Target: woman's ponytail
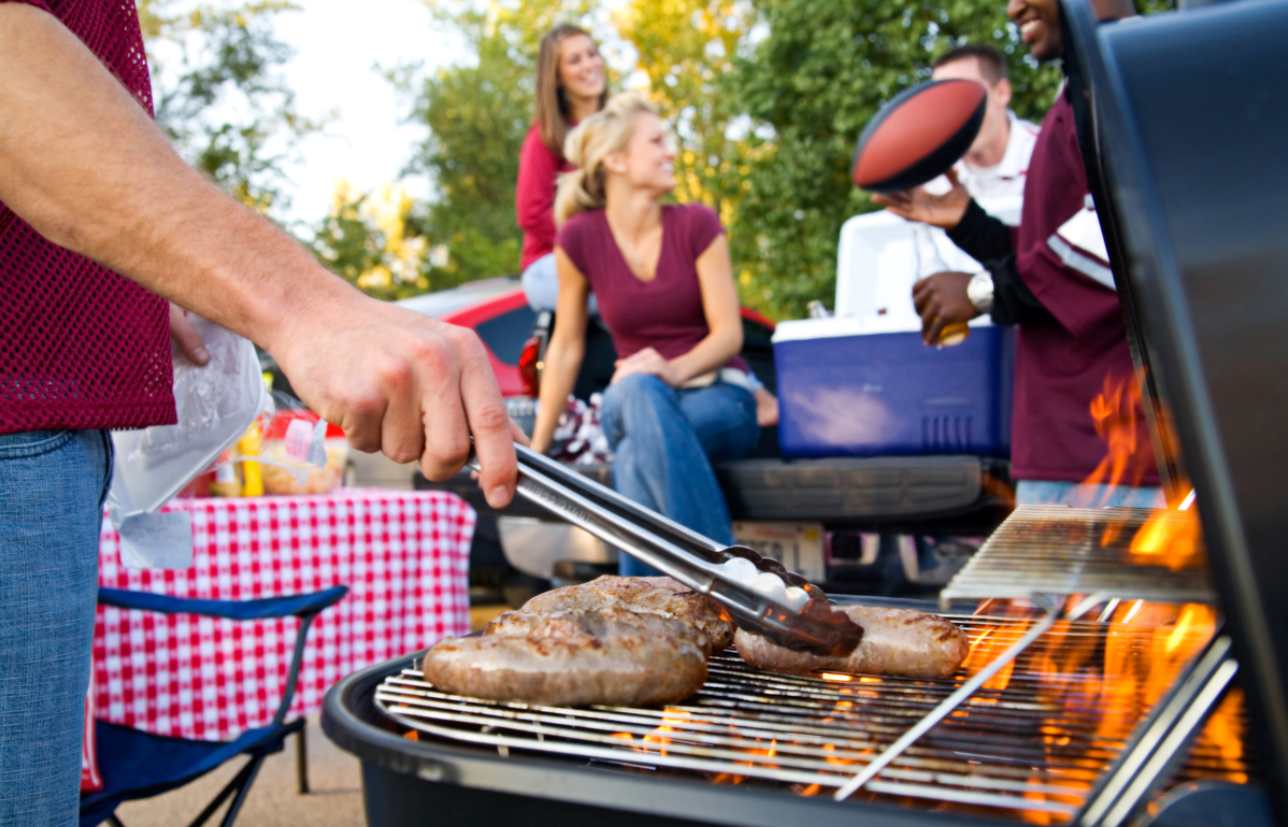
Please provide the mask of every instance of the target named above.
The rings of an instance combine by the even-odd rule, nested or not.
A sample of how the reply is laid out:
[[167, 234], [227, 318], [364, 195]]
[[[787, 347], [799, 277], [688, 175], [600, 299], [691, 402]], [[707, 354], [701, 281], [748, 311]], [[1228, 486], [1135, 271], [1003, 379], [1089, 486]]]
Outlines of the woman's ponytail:
[[642, 113], [656, 114], [656, 110], [642, 94], [630, 92], [617, 95], [610, 99], [603, 109], [586, 119], [568, 134], [564, 146], [564, 157], [577, 168], [560, 176], [554, 208], [556, 223], [560, 225], [579, 212], [603, 208], [605, 204], [605, 179], [604, 160], [611, 153], [625, 148], [632, 134], [635, 116]]

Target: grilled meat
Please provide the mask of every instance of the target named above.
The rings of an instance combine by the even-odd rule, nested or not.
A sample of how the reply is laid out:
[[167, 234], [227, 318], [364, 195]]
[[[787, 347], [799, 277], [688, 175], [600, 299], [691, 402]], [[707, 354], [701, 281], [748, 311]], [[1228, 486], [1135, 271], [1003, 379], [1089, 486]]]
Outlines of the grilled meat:
[[677, 702], [694, 693], [706, 680], [707, 668], [700, 635], [684, 623], [658, 615], [610, 608], [543, 613], [509, 612], [494, 620], [484, 635], [440, 641], [425, 655], [423, 669], [426, 679], [443, 690], [476, 697], [554, 705], [610, 704], [615, 705], [644, 705]]
[[819, 655], [787, 649], [751, 632], [737, 629], [734, 642], [742, 659], [754, 667], [776, 672], [803, 673], [824, 670], [925, 678], [930, 677], [946, 677], [954, 673], [968, 654], [967, 636], [955, 625], [939, 616], [914, 610], [863, 606], [837, 607], [865, 630], [862, 641], [848, 656], [838, 657]]
[[707, 655], [726, 649], [732, 642], [734, 626], [727, 612], [711, 598], [692, 590], [669, 577], [627, 577], [606, 575], [588, 583], [554, 589], [532, 598], [522, 607], [524, 612], [549, 612], [573, 609], [619, 608], [676, 619], [693, 627], [704, 637], [702, 648]]

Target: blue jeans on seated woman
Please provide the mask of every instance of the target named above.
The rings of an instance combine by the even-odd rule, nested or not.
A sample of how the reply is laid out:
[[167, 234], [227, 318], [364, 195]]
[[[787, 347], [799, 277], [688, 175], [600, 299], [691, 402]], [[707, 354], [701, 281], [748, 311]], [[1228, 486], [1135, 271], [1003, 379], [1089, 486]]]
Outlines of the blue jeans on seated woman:
[[[676, 389], [651, 374], [633, 374], [610, 386], [605, 393], [600, 420], [607, 440], [614, 452], [613, 471], [614, 488], [623, 495], [720, 543], [731, 544], [734, 538], [728, 509], [711, 465], [712, 461], [739, 459], [754, 450], [758, 437], [754, 397], [746, 389], [721, 381], [698, 389]], [[619, 557], [622, 575], [651, 575], [659, 572], [623, 553]]]
[[107, 431], [37, 431], [0, 435], [0, 827], [67, 827], [78, 822], [80, 762], [84, 700], [88, 685], [98, 579], [98, 553], [103, 501], [110, 476], [111, 446]]

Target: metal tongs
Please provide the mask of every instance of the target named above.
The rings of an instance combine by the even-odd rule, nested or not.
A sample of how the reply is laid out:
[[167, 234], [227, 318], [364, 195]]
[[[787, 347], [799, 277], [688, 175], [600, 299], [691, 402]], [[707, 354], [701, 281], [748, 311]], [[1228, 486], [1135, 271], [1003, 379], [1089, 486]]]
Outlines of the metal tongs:
[[742, 545], [724, 546], [626, 498], [612, 490], [525, 446], [515, 445], [519, 471], [518, 494], [700, 593], [709, 595], [727, 609], [737, 625], [789, 648], [839, 656], [850, 653], [862, 638], [863, 630], [843, 613], [833, 608], [823, 591], [771, 559], [766, 559]]

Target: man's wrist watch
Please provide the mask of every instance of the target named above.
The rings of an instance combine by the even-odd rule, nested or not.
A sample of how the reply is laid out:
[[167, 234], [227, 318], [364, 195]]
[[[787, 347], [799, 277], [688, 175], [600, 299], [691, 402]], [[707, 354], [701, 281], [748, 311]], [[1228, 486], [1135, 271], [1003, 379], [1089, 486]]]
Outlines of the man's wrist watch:
[[982, 271], [972, 276], [967, 285], [966, 291], [968, 300], [980, 313], [989, 313], [993, 305], [993, 281], [991, 275], [988, 271]]

